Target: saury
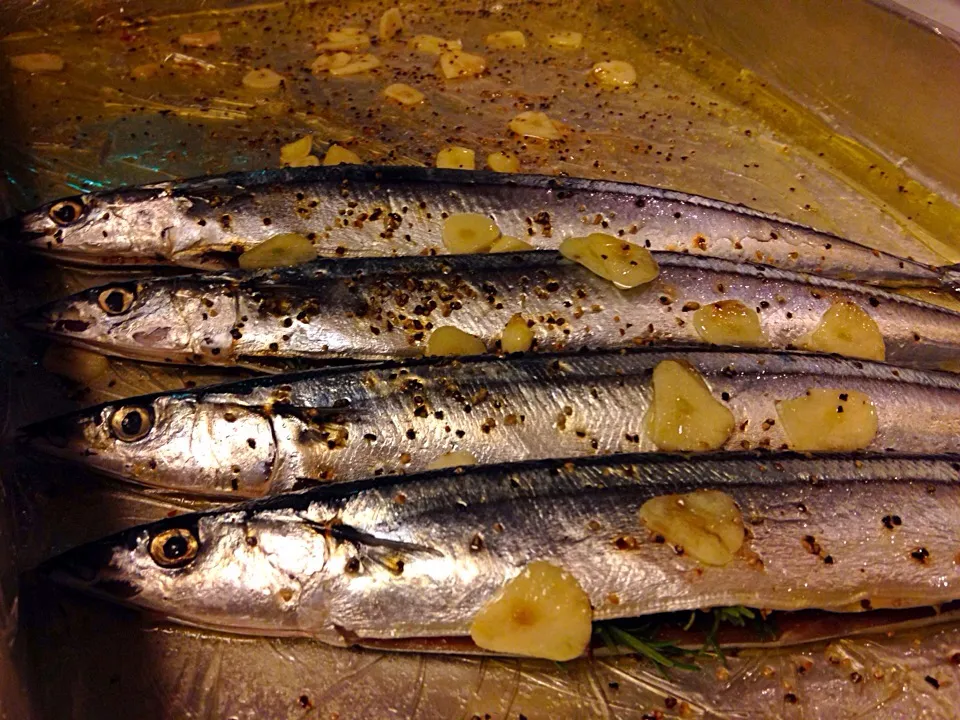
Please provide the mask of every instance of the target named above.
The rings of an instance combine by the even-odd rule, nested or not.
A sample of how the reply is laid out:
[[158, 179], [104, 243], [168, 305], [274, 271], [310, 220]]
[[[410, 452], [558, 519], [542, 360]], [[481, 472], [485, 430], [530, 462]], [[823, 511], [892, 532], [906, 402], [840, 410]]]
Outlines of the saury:
[[[188, 624], [247, 634], [311, 636], [338, 645], [466, 636], [478, 614], [512, 579], [533, 563], [546, 563], [569, 574], [589, 600], [593, 621], [730, 605], [785, 611], [808, 609], [858, 613], [872, 609], [922, 607], [953, 601], [960, 591], [955, 562], [960, 529], [956, 511], [960, 498], [956, 457], [812, 458], [789, 456], [698, 458], [630, 456], [481, 467], [370, 481], [281, 496], [219, 511], [181, 516], [137, 528], [67, 553], [46, 567], [58, 579]], [[650, 506], [703, 491], [723, 500], [730, 509], [721, 521], [736, 533], [712, 528], [726, 538], [726, 556], [704, 559], [696, 524], [651, 525]]]
[[[654, 252], [660, 275], [650, 283], [625, 291], [551, 250], [490, 255], [322, 260], [282, 270], [157, 278], [103, 286], [54, 302], [23, 319], [27, 326], [79, 346], [144, 361], [228, 366], [237, 365], [289, 367], [289, 360], [320, 362], [410, 358], [430, 352], [430, 338], [437, 329], [448, 325], [478, 337], [486, 351], [496, 351], [506, 326], [516, 316], [530, 328], [534, 352], [625, 347], [652, 344], [720, 344], [828, 350], [901, 364], [937, 368], [955, 363], [960, 352], [960, 314], [875, 288], [770, 268], [677, 253]], [[837, 311], [853, 317], [822, 328]], [[740, 320], [748, 321], [748, 335], [737, 329]], [[819, 334], [837, 339], [839, 343], [818, 341]]]
[[62, 261], [98, 265], [154, 264], [213, 269], [236, 267], [238, 255], [276, 234], [295, 231], [309, 238], [320, 256], [410, 255], [445, 252], [441, 239], [442, 218], [454, 213], [475, 212], [493, 217], [505, 235], [517, 236], [540, 248], [555, 248], [561, 239], [601, 229], [656, 250], [677, 251], [883, 285], [955, 285], [957, 272], [952, 268], [933, 268], [740, 206], [668, 190], [608, 181], [397, 167], [338, 167], [255, 171], [109, 191], [63, 199], [5, 222], [3, 232], [12, 243], [40, 251]]
[[[419, 360], [264, 377], [215, 387], [136, 397], [101, 405], [26, 427], [22, 434], [33, 448], [140, 485], [206, 497], [238, 499], [285, 492], [302, 486], [306, 477], [314, 483], [342, 483], [376, 475], [418, 472], [440, 463], [455, 465], [657, 450], [664, 441], [650, 426], [655, 368], [680, 364], [702, 377], [714, 402], [730, 411], [713, 450], [782, 449], [824, 450], [861, 449], [877, 452], [960, 453], [960, 376], [946, 373], [928, 373], [868, 362], [805, 354], [645, 349], [572, 355], [531, 354], [506, 361], [498, 359]], [[803, 399], [819, 389], [830, 395], [825, 409], [819, 405], [790, 416], [781, 402]], [[688, 436], [700, 421], [703, 400], [685, 417]]]

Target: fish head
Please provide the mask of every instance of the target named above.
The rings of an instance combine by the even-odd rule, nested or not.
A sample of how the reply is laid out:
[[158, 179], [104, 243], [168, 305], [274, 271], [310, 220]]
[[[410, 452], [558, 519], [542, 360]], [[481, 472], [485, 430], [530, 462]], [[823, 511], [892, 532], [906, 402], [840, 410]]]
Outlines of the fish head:
[[184, 232], [183, 223], [177, 221], [184, 199], [173, 196], [165, 185], [159, 185], [113, 192], [80, 195], [61, 199], [6, 221], [1, 233], [7, 243], [49, 255], [59, 261], [85, 265], [152, 265], [173, 263], [183, 244], [195, 242], [195, 236], [205, 233], [203, 225], [195, 231]]
[[152, 280], [114, 283], [89, 289], [45, 305], [21, 317], [19, 322], [27, 328], [67, 343], [106, 354], [151, 362], [169, 362], [185, 364], [217, 364], [217, 355], [226, 360], [234, 343], [231, 333], [236, 323], [236, 297], [230, 290], [214, 282], [209, 283], [183, 278], [159, 278]]
[[30, 448], [45, 454], [75, 462], [115, 478], [158, 489], [214, 498], [233, 499], [261, 497], [269, 492], [277, 458], [277, 445], [272, 422], [261, 408], [195, 394], [172, 393], [130, 399], [106, 404], [31, 425], [21, 430], [21, 437]]
[[289, 511], [237, 511], [184, 515], [124, 531], [116, 535], [71, 550], [47, 562], [41, 569], [56, 581], [100, 597], [147, 610], [167, 618], [192, 625], [249, 634], [296, 632], [301, 602], [324, 573], [328, 555], [326, 536]]

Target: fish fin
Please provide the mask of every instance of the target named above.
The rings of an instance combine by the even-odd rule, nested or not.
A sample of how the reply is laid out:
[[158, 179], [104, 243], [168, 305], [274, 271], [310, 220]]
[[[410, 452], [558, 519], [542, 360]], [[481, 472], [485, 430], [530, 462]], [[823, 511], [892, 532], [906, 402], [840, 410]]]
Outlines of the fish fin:
[[325, 524], [306, 519], [303, 519], [305, 523], [317, 531], [334, 538], [369, 548], [378, 548], [409, 553], [422, 553], [442, 557], [443, 553], [436, 549], [428, 546], [385, 538], [375, 536], [348, 525], [340, 524]]

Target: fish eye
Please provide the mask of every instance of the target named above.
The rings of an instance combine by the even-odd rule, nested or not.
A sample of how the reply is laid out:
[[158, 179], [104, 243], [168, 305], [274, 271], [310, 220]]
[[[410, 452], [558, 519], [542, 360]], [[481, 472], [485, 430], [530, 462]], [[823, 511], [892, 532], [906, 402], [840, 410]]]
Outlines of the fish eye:
[[182, 528], [172, 528], [160, 532], [151, 538], [149, 545], [149, 551], [152, 558], [159, 566], [166, 568], [178, 568], [183, 567], [192, 561], [197, 555], [199, 548], [199, 542], [197, 538], [190, 530]]
[[49, 217], [57, 224], [61, 226], [65, 226], [74, 222], [80, 218], [84, 211], [84, 207], [80, 202], [73, 200], [63, 200], [53, 205], [49, 211]]
[[110, 418], [110, 428], [115, 437], [124, 442], [134, 442], [146, 436], [152, 428], [154, 420], [152, 411], [148, 408], [137, 406], [124, 406], [114, 411]]
[[104, 312], [110, 315], [120, 315], [128, 312], [133, 303], [136, 298], [136, 294], [133, 290], [123, 287], [114, 287], [103, 290], [98, 297], [98, 305]]

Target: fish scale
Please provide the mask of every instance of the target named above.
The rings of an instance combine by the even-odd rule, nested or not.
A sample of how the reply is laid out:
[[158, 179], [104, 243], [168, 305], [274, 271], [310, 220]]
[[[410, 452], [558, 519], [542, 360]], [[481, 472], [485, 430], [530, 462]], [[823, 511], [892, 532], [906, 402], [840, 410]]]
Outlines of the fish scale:
[[[897, 364], [937, 368], [955, 362], [960, 350], [960, 314], [871, 287], [746, 264], [665, 252], [653, 253], [661, 272], [654, 281], [625, 291], [552, 251], [495, 255], [323, 260], [283, 270], [152, 279], [91, 289], [41, 308], [22, 319], [26, 326], [79, 346], [118, 356], [147, 361], [226, 366], [289, 367], [289, 361], [319, 362], [408, 358], [423, 355], [433, 330], [447, 324], [479, 337], [493, 351], [506, 324], [516, 313], [532, 324], [535, 351], [549, 351], [628, 347], [649, 344], [707, 344], [692, 322], [694, 308], [732, 299], [757, 312], [770, 348], [788, 349], [802, 343], [835, 303], [855, 303], [875, 321], [886, 345], [886, 359]], [[99, 304], [113, 292], [123, 293], [130, 300], [121, 313]]]
[[[876, 411], [877, 433], [864, 450], [936, 453], [960, 452], [960, 377], [953, 374], [915, 371], [882, 364], [798, 353], [703, 351], [646, 348], [625, 352], [593, 352], [576, 355], [525, 354], [507, 362], [494, 358], [432, 359], [264, 377], [216, 387], [151, 395], [104, 404], [24, 428], [23, 434], [35, 449], [141, 485], [202, 496], [239, 499], [289, 491], [306, 483], [344, 483], [375, 475], [423, 471], [448, 452], [464, 452], [481, 463], [657, 450], [645, 427], [652, 394], [651, 375], [658, 363], [673, 359], [694, 368], [707, 382], [714, 397], [733, 412], [734, 427], [721, 450], [792, 448], [776, 402], [803, 396], [814, 387], [866, 394]], [[144, 418], [146, 433], [132, 441], [117, 434], [117, 418]]]
[[[392, 639], [464, 636], [479, 609], [528, 563], [543, 560], [569, 571], [590, 598], [595, 620], [731, 605], [787, 610], [811, 608], [836, 612], [927, 606], [956, 599], [960, 582], [954, 562], [960, 535], [955, 509], [960, 499], [957, 458], [745, 456], [697, 458], [641, 455], [489, 466], [373, 480], [279, 496], [234, 508], [178, 517], [137, 528], [66, 554], [47, 568], [61, 580], [107, 597], [123, 587], [125, 601], [189, 624], [237, 633], [310, 636], [338, 645]], [[725, 564], [708, 566], [645, 529], [637, 509], [653, 497], [709, 489], [727, 494], [741, 511], [747, 530], [742, 548]], [[174, 569], [160, 566], [150, 554], [151, 540], [173, 530], [196, 539], [196, 555]], [[895, 514], [900, 524], [884, 522]]]

